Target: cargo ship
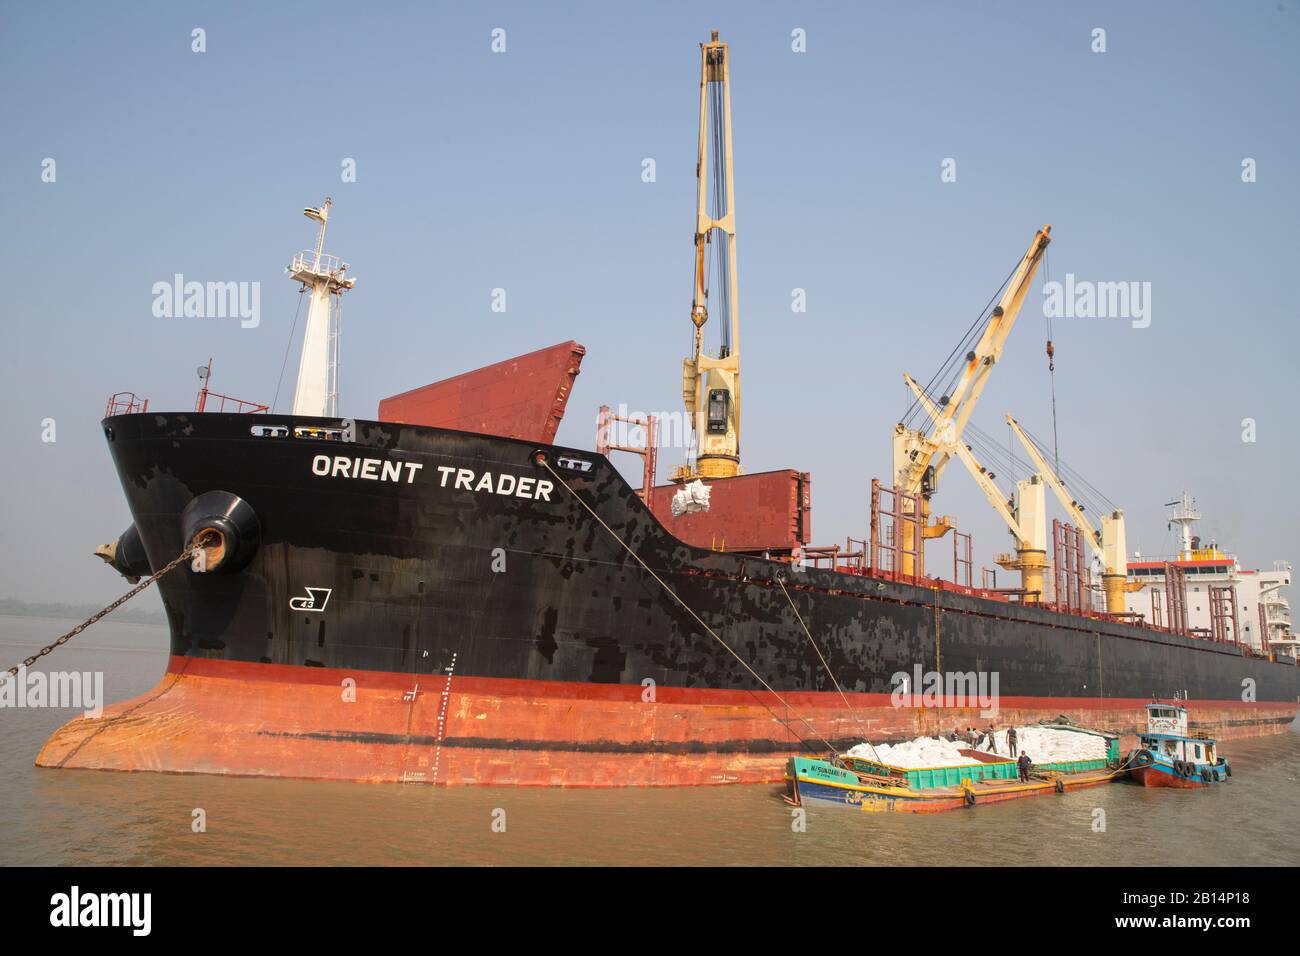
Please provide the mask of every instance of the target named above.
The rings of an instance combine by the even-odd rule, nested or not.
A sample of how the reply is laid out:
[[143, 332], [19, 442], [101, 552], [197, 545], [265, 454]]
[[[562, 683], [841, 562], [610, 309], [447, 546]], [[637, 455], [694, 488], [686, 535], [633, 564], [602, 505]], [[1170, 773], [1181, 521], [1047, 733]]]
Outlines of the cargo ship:
[[[870, 532], [842, 549], [811, 544], [811, 476], [797, 469], [747, 474], [740, 466], [740, 370], [727, 47], [716, 38], [701, 47], [701, 131], [695, 261], [694, 352], [684, 363], [683, 398], [691, 416], [694, 453], [667, 485], [655, 484], [655, 420], [636, 417], [643, 445], [611, 439], [605, 412], [594, 451], [554, 443], [586, 350], [570, 341], [385, 399], [373, 420], [338, 415], [337, 301], [355, 285], [347, 264], [323, 252], [331, 202], [304, 212], [321, 226], [315, 247], [294, 257], [289, 275], [311, 294], [292, 415], [217, 395], [206, 378], [194, 411], [158, 412], [125, 392], [111, 400], [101, 427], [134, 520], [100, 556], [130, 578], [153, 574], [187, 551], [193, 560], [157, 580], [172, 634], [167, 672], [152, 691], [61, 727], [36, 757], [39, 766], [441, 784], [600, 786], [779, 782], [788, 757], [842, 752], [864, 739], [903, 741], [989, 720], [1026, 725], [1065, 714], [1089, 726], [1133, 737], [1152, 698], [1182, 700], [1196, 729], [1224, 738], [1282, 732], [1296, 715], [1300, 676], [1293, 657], [1259, 654], [1237, 641], [1200, 639], [1176, 621], [1158, 627], [1122, 609], [1127, 570], [1108, 566], [1100, 590], [1085, 579], [1078, 527], [1056, 528], [1049, 561], [1040, 508], [1049, 468], [1025, 480], [1000, 512], [1024, 534], [1004, 565], [1022, 571], [1021, 588], [974, 586], [967, 537], [928, 511], [945, 460], [970, 457], [960, 432], [1018, 310], [1051, 229], [1040, 230], [958, 366], [958, 387], [942, 397], [917, 389], [935, 428], [897, 431], [893, 482], [872, 484]], [[953, 534], [953, 579], [944, 581], [925, 562], [925, 540]], [[1110, 556], [1125, 554], [1116, 511], [1087, 542]], [[614, 450], [642, 454], [646, 469], [636, 489], [610, 460]], [[723, 342], [712, 352], [702, 345], [710, 304], [721, 306]], [[1111, 604], [1099, 611], [1084, 596], [1103, 589]], [[962, 692], [966, 678], [988, 694]]]
[[[893, 675], [915, 669], [998, 673], [1000, 720], [1026, 724], [1063, 713], [1123, 735], [1136, 733], [1151, 698], [1184, 698], [1195, 725], [1221, 738], [1283, 731], [1296, 715], [1300, 668], [1222, 644], [1120, 621], [1070, 614], [956, 586], [915, 584], [872, 574], [809, 567], [794, 573], [789, 562], [692, 546], [670, 533], [606, 456], [540, 442], [415, 425], [262, 414], [115, 414], [103, 425], [147, 561], [137, 572], [160, 567], [205, 527], [224, 528], [225, 560], [203, 574], [180, 569], [159, 581], [173, 636], [168, 671], [154, 691], [61, 728], [40, 752], [41, 766], [451, 783], [590, 785], [691, 784], [780, 780], [786, 756], [847, 749], [862, 739], [908, 739], [978, 722], [978, 710], [896, 705]], [[800, 620], [815, 634], [830, 666], [825, 669], [803, 635]], [[1257, 689], [1255, 701], [1241, 699], [1247, 680]], [[354, 429], [350, 443], [330, 436]]]

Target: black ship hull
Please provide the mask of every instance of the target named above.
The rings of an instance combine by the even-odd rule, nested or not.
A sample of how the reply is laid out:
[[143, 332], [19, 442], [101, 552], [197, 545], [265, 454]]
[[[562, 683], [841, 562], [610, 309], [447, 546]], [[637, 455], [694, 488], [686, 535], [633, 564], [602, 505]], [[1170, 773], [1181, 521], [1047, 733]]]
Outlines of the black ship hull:
[[[195, 499], [219, 494], [246, 507], [225, 565], [205, 574], [181, 568], [159, 581], [171, 628], [171, 665], [155, 696], [111, 709], [92, 741], [84, 721], [65, 726], [42, 750], [41, 764], [379, 780], [588, 785], [725, 782], [779, 778], [784, 755], [961, 727], [1034, 720], [1063, 713], [1094, 726], [1131, 734], [1152, 698], [1186, 697], [1195, 724], [1222, 737], [1282, 731], [1296, 714], [1300, 668], [1245, 654], [1239, 647], [967, 593], [693, 548], [669, 535], [607, 459], [589, 452], [420, 426], [357, 421], [342, 441], [336, 420], [216, 414], [137, 414], [105, 419], [105, 433], [151, 567], [160, 567], [180, 553], [198, 520]], [[924, 696], [931, 673], [965, 688], [964, 698]]]

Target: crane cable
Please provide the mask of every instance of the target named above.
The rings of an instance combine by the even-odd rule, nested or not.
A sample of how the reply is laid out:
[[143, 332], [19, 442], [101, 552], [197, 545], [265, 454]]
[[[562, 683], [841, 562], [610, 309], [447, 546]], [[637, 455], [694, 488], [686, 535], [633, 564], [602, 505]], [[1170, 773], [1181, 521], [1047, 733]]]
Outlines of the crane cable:
[[[981, 335], [991, 316], [991, 309], [997, 301], [1019, 267], [1021, 259], [1016, 263], [956, 346], [927, 383], [923, 390], [927, 395], [931, 393], [935, 384], [943, 376], [951, 371], [956, 370], [949, 380], [950, 387], [960, 373], [961, 361], [954, 363], [954, 359], [967, 353]], [[918, 398], [908, 389], [907, 393], [911, 398], [902, 420], [905, 427], [911, 427], [911, 423], [921, 406]], [[926, 422], [932, 420], [927, 411]]]
[[[1100, 514], [1107, 510], [1116, 510], [1118, 506], [1067, 461], [1061, 461], [1056, 473], [1058, 478], [1069, 490], [1074, 499], [1087, 511]], [[1007, 466], [1014, 456], [1014, 447], [1009, 438], [1007, 447], [972, 422], [967, 424], [963, 434], [968, 445], [982, 462], [995, 464], [1000, 468]], [[1046, 461], [1051, 455], [1045, 442], [1033, 434], [1022, 423], [1018, 423], [1029, 442]]]
[[297, 322], [300, 314], [306, 287], [305, 283], [300, 286], [299, 293], [299, 298], [289, 336], [275, 393], [271, 407], [273, 414], [278, 403], [278, 398], [283, 381], [288, 359], [294, 340]]
[[[1044, 308], [1047, 332], [1046, 345], [1046, 354], [1048, 361], [1053, 431], [1053, 453], [1057, 476], [1061, 473], [1060, 465], [1054, 368], [1054, 353], [1052, 317], [1049, 310]], [[1050, 282], [1050, 253], [1048, 249], [1044, 249], [1044, 287]]]
[[[711, 202], [713, 218], [720, 221], [726, 214], [729, 185], [726, 166], [725, 88], [722, 81], [710, 81], [711, 158], [714, 174]], [[720, 317], [719, 328], [719, 358], [725, 358], [732, 349], [730, 322], [731, 316], [731, 296], [729, 262], [730, 258], [730, 235], [721, 229], [715, 229], [713, 259], [717, 274]]]
[[[551, 466], [549, 459], [544, 453], [539, 452], [533, 459], [545, 468], [562, 488], [582, 506], [615, 540], [694, 620], [748, 671], [750, 675], [770, 693], [789, 711], [793, 713], [791, 705], [767, 682], [690, 607], [593, 509]], [[838, 749], [802, 715], [795, 714], [833, 753]], [[802, 744], [807, 742], [787, 724], [787, 728]], [[767, 708], [779, 722], [783, 723], [771, 709]]]
[[[1058, 474], [1058, 478], [1071, 487], [1071, 492], [1078, 500], [1087, 504], [1098, 514], [1107, 509], [1116, 511], [1118, 506], [1068, 462], [1061, 462], [1061, 470]], [[1042, 454], [1046, 457], [1046, 444], [1021, 426], [1023, 430]], [[1081, 489], [1093, 498], [1085, 497], [1080, 493]], [[1105, 510], [1097, 505], [1105, 504]]]

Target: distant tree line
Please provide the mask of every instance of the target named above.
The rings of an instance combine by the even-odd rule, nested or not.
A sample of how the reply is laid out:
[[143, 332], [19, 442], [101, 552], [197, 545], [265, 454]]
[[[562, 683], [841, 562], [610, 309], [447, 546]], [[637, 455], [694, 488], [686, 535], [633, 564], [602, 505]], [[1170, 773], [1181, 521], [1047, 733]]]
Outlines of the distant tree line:
[[[0, 615], [84, 619], [101, 610], [103, 605], [87, 604], [32, 602], [11, 598], [0, 598]], [[167, 623], [165, 612], [160, 609], [133, 608], [128, 606], [113, 611], [105, 620], [140, 624], [163, 625]]]

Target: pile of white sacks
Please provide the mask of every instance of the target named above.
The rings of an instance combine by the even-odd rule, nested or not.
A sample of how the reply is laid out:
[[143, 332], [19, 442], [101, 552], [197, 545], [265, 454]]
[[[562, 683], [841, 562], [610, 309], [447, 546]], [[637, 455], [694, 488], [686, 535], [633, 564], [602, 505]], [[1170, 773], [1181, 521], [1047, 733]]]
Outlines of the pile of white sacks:
[[[1102, 759], [1107, 756], [1107, 744], [1105, 738], [1097, 735], [1044, 726], [1017, 727], [1017, 753], [1026, 752], [1035, 764], [1043, 764]], [[997, 731], [995, 735], [996, 745], [991, 747], [987, 736], [983, 737], [977, 749], [1007, 756], [1009, 752], [1005, 731]]]
[[864, 743], [855, 746], [848, 751], [849, 755], [878, 761], [892, 766], [910, 769], [977, 764], [982, 761], [961, 754], [958, 749], [969, 746], [963, 742], [954, 743], [942, 738], [923, 737], [893, 745], [883, 744], [872, 746]]
[[[923, 737], [893, 745], [883, 744], [873, 746], [865, 743], [856, 745], [848, 751], [849, 755], [872, 759], [893, 766], [910, 769], [977, 764], [979, 760], [961, 754], [960, 749], [971, 749], [964, 740], [953, 742], [945, 738]], [[1017, 727], [1017, 753], [1027, 753], [1034, 764], [1046, 764], [1106, 758], [1106, 740], [1100, 736], [1044, 726]], [[993, 742], [984, 734], [975, 749], [1011, 759], [1006, 735], [1006, 730], [995, 732]]]

